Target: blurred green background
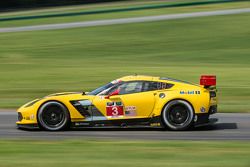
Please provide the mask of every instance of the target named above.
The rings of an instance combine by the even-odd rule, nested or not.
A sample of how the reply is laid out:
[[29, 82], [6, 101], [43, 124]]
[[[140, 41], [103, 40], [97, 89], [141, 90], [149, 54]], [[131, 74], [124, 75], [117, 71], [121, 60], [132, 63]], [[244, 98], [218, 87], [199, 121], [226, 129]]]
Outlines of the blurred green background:
[[44, 167], [57, 167], [66, 166], [77, 167], [82, 166], [97, 167], [101, 166], [106, 167], [126, 167], [130, 166], [141, 167], [157, 167], [161, 166], [170, 167], [219, 167], [223, 166], [232, 167], [248, 167], [250, 164], [249, 156], [250, 152], [250, 147], [249, 142], [231, 142], [227, 141], [222, 142], [208, 141], [156, 141], [124, 141], [119, 139], [115, 140], [88, 140], [47, 141], [0, 141], [0, 166], [10, 167], [15, 166]]
[[[11, 33], [0, 33], [0, 108], [15, 108], [35, 98], [42, 97], [51, 93], [65, 91], [88, 91], [109, 81], [125, 75], [138, 74], [173, 77], [179, 79], [199, 83], [199, 77], [203, 74], [215, 74], [218, 78], [219, 112], [250, 112], [250, 31], [250, 14], [237, 14], [239, 15], [217, 16], [154, 22], [94, 27], [59, 30], [42, 31]], [[156, 9], [141, 11], [126, 12], [69, 17], [16, 21], [0, 22], [0, 27], [41, 24], [56, 22], [67, 22], [85, 20], [105, 19], [174, 13], [250, 7], [250, 2], [243, 2], [183, 7], [167, 9]], [[111, 4], [105, 8], [121, 6], [124, 2]], [[41, 10], [45, 12], [60, 12], [60, 9]], [[0, 17], [12, 16], [13, 13], [2, 13]], [[90, 5], [86, 9], [94, 9], [95, 5]], [[42, 11], [38, 10], [30, 13], [35, 14]], [[22, 11], [19, 15], [28, 14]], [[69, 9], [61, 7], [63, 11]], [[130, 4], [126, 2], [127, 6], [135, 4]], [[100, 9], [100, 3], [96, 7]], [[80, 6], [74, 9], [79, 10]], [[71, 7], [71, 12], [75, 7]]]

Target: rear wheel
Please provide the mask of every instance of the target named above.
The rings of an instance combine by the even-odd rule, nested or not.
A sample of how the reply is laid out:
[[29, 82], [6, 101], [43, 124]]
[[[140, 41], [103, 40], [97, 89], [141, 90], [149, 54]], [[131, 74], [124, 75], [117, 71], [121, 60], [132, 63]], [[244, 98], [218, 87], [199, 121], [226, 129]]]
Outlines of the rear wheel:
[[169, 102], [164, 108], [162, 114], [162, 118], [164, 126], [171, 130], [185, 130], [192, 126], [194, 118], [194, 112], [192, 106], [187, 102], [183, 100], [176, 100]]
[[38, 112], [38, 122], [41, 128], [46, 129], [44, 130], [54, 131], [63, 130], [67, 128], [69, 124], [70, 120], [70, 118], [69, 113], [66, 107], [62, 104], [58, 102], [54, 101], [50, 101], [42, 105]]

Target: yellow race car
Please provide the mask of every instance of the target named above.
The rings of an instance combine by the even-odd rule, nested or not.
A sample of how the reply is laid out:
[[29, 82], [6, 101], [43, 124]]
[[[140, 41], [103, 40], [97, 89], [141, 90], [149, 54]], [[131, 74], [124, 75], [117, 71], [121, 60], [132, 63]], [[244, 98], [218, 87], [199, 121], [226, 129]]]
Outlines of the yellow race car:
[[30, 102], [18, 109], [18, 120], [16, 123], [18, 128], [39, 128], [51, 131], [63, 130], [70, 127], [96, 127], [117, 126], [121, 127], [138, 126], [156, 126], [167, 128], [171, 130], [185, 130], [195, 125], [205, 124], [209, 122], [209, 116], [217, 112], [216, 77], [211, 75], [205, 76], [201, 76], [200, 81], [200, 85], [165, 77], [158, 77], [135, 75], [133, 76], [126, 76], [113, 81], [92, 91], [87, 93], [83, 92], [79, 93], [70, 92], [53, 94]]

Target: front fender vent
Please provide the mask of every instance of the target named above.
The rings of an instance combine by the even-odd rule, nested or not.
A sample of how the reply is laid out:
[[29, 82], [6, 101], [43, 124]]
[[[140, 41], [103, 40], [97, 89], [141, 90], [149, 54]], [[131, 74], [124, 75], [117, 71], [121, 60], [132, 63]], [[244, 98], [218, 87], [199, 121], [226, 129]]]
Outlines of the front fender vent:
[[86, 117], [90, 117], [91, 115], [91, 105], [85, 105], [85, 106], [80, 103], [80, 102], [76, 100], [77, 101], [70, 101], [70, 102], [82, 116]]

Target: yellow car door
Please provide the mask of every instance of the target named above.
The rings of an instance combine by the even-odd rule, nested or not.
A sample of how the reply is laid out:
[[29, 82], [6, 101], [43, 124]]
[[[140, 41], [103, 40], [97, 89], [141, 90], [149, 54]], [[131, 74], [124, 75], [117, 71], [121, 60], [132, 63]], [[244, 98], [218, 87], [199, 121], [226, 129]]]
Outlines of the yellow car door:
[[[103, 115], [105, 115], [107, 119], [120, 119], [141, 118], [145, 118], [149, 117], [150, 113], [153, 111], [155, 103], [155, 91], [148, 91], [144, 89], [146, 84], [146, 81], [129, 81], [131, 82], [126, 82], [112, 88], [105, 95], [95, 96], [97, 97], [93, 100], [93, 104], [101, 111]], [[95, 118], [92, 119], [95, 120]]]
[[[124, 106], [124, 115], [126, 118], [135, 117], [142, 118], [146, 118], [150, 115], [154, 108], [155, 103], [155, 99], [154, 92], [152, 91], [148, 92], [143, 92], [128, 94], [121, 95], [117, 95], [117, 99], [118, 98], [120, 99]], [[111, 97], [111, 99], [116, 97], [114, 96], [115, 97]]]

